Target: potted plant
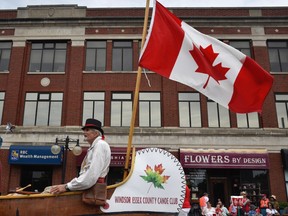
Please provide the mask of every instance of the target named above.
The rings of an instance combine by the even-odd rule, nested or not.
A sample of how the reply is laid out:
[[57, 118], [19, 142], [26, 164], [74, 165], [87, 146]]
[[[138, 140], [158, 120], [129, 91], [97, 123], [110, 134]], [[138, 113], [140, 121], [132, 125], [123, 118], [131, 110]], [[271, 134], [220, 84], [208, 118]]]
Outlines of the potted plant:
[[279, 202], [280, 215], [287, 216], [288, 216], [288, 202], [284, 201], [279, 201], [278, 204]]

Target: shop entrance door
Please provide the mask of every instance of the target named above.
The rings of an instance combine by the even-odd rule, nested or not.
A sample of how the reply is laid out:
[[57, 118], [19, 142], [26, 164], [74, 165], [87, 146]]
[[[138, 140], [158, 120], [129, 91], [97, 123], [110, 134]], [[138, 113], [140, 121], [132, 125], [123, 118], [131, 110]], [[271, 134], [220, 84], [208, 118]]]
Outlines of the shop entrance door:
[[222, 199], [221, 200], [226, 207], [229, 206], [229, 199], [227, 189], [228, 187], [227, 182], [227, 178], [225, 177], [210, 177], [209, 192], [210, 190], [209, 198], [211, 203], [213, 207], [215, 207], [218, 201], [218, 199]]

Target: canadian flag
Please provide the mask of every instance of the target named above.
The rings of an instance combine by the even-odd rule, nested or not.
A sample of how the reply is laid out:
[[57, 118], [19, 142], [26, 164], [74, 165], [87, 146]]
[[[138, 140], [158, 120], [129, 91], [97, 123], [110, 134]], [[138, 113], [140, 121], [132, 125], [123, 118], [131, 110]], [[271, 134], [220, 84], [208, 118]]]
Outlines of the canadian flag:
[[263, 103], [273, 84], [273, 77], [253, 60], [236, 49], [214, 38], [199, 32], [178, 18], [157, 1], [155, 1], [149, 30], [139, 61], [139, 66], [148, 69], [168, 78], [192, 87], [216, 102], [234, 112], [238, 113], [261, 112]]

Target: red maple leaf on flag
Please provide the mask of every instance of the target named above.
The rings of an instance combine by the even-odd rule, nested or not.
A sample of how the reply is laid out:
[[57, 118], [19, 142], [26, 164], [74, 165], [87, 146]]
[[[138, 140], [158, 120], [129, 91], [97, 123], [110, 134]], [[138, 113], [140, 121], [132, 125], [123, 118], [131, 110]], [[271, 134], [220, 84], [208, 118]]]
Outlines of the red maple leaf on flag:
[[209, 81], [210, 77], [211, 77], [220, 85], [219, 81], [227, 79], [225, 75], [230, 68], [223, 67], [221, 63], [216, 64], [218, 65], [213, 66], [213, 63], [219, 54], [220, 53], [215, 53], [211, 44], [205, 48], [204, 49], [201, 45], [200, 47], [200, 51], [193, 43], [194, 49], [189, 51], [191, 55], [192, 55], [198, 66], [198, 67], [195, 72], [204, 73], [204, 74], [208, 74], [208, 77], [206, 82], [203, 87], [205, 89]]

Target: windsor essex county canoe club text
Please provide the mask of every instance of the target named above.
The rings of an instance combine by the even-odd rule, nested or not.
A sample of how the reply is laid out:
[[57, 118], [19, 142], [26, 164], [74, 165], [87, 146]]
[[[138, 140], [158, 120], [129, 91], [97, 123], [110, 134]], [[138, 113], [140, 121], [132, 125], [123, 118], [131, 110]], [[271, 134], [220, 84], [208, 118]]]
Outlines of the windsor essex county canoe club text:
[[137, 204], [150, 204], [157, 205], [157, 204], [161, 205], [165, 205], [178, 204], [178, 198], [168, 197], [147, 197], [121, 196], [115, 196], [115, 203], [120, 203]]

